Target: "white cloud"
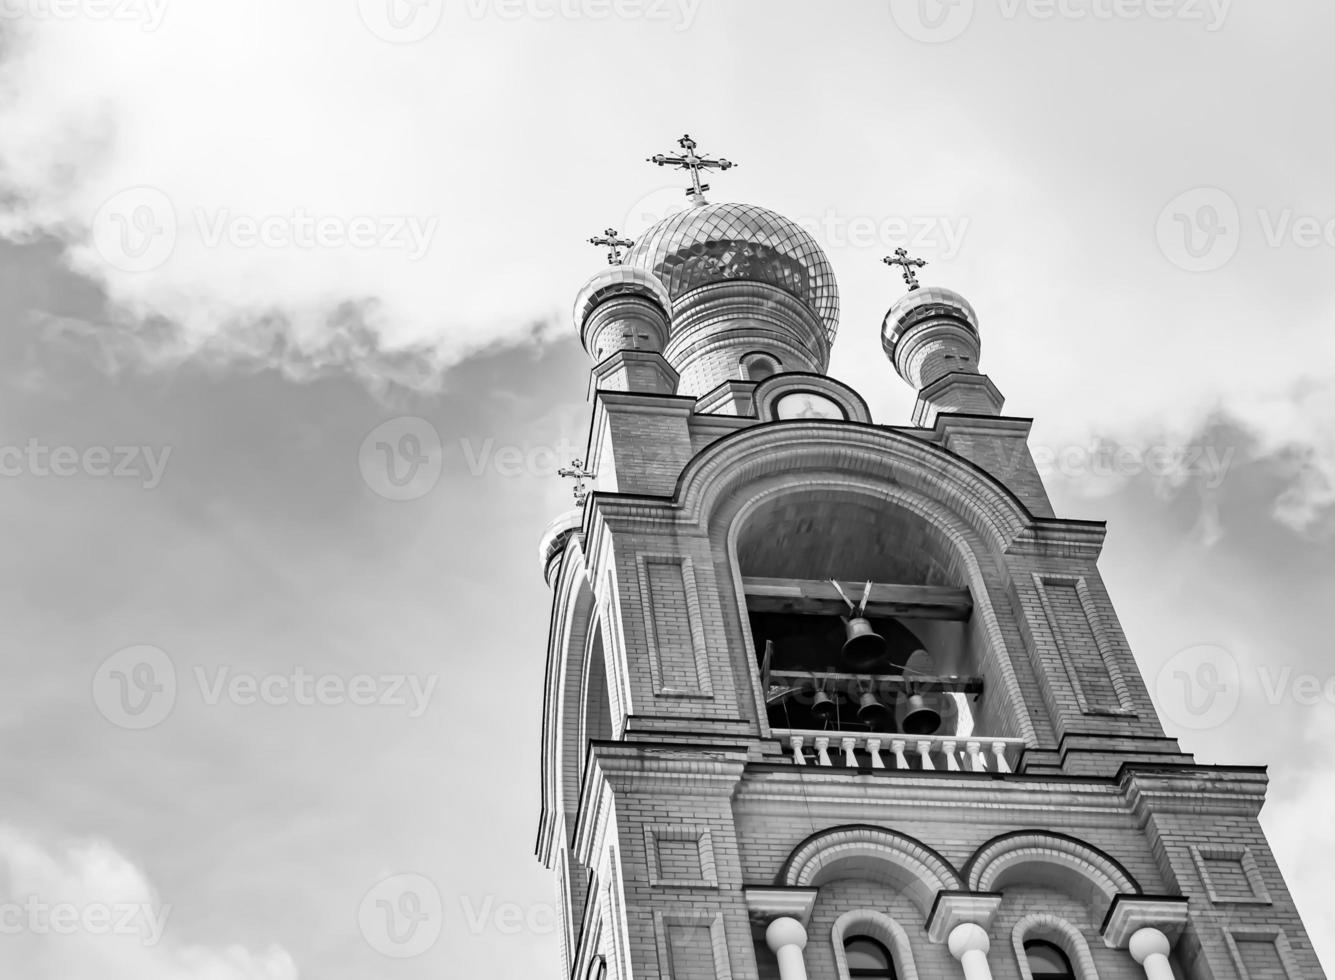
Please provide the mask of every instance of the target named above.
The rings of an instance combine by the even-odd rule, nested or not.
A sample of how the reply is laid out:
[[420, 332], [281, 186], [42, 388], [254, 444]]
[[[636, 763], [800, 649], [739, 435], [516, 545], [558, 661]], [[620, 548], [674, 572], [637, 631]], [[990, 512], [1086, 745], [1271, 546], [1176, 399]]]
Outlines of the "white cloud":
[[239, 947], [215, 948], [183, 944], [171, 935], [171, 903], [162, 901], [138, 868], [103, 841], [82, 841], [53, 847], [20, 830], [0, 826], [0, 975], [28, 980], [297, 980], [298, 971], [291, 957], [279, 948], [256, 954]]

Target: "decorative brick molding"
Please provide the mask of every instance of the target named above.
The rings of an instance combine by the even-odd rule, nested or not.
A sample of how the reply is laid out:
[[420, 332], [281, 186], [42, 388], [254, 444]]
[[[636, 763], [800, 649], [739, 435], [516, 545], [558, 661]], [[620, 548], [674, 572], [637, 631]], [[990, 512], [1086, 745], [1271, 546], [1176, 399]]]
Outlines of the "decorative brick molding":
[[852, 910], [841, 915], [834, 923], [831, 934], [838, 980], [851, 980], [844, 946], [847, 939], [856, 936], [867, 936], [880, 942], [891, 952], [897, 977], [901, 980], [918, 980], [918, 974], [907, 932], [898, 922], [881, 912], [872, 910]]
[[[1190, 852], [1206, 890], [1207, 896], [1212, 904], [1259, 904], [1270, 905], [1272, 901], [1259, 866], [1250, 848], [1246, 846], [1229, 846], [1217, 845], [1205, 847], [1191, 845]], [[1227, 883], [1217, 874], [1211, 875], [1210, 864], [1227, 862], [1236, 866], [1249, 890], [1247, 895], [1225, 894]]]
[[942, 856], [916, 839], [891, 831], [869, 825], [851, 825], [822, 832], [807, 839], [788, 858], [780, 875], [780, 884], [792, 887], [814, 887], [840, 876], [844, 872], [855, 869], [859, 876], [888, 882], [899, 888], [918, 906], [925, 916], [929, 913], [939, 892], [960, 890], [959, 874]]
[[[732, 980], [729, 954], [722, 912], [701, 912], [684, 909], [680, 911], [654, 910], [654, 921], [661, 980], [694, 980], [701, 976], [710, 975], [717, 980]], [[696, 932], [709, 936], [707, 946], [702, 949], [691, 934]], [[679, 962], [683, 955], [690, 957], [690, 963]]]
[[1024, 946], [1025, 942], [1033, 940], [1045, 940], [1056, 945], [1066, 953], [1071, 962], [1078, 980], [1099, 980], [1093, 957], [1085, 937], [1073, 924], [1055, 915], [1047, 913], [1034, 913], [1021, 919], [1012, 930], [1012, 943], [1017, 960], [1021, 980], [1033, 980]]
[[[1225, 930], [1224, 935], [1225, 943], [1241, 980], [1274, 980], [1275, 966], [1281, 968], [1289, 980], [1302, 980], [1301, 967], [1283, 930], [1276, 928], [1253, 930]], [[1252, 947], [1272, 963], [1255, 964]]]
[[[1079, 576], [1030, 573], [1053, 638], [1082, 714], [1136, 715], [1130, 689], [1121, 671], [1117, 657], [1109, 645], [1109, 632], [1103, 627], [1085, 577]], [[1071, 593], [1070, 601], [1059, 597], [1064, 590]]]
[[[659, 887], [681, 887], [718, 888], [717, 871], [710, 830], [701, 825], [667, 824], [652, 824], [643, 828], [650, 884]], [[684, 845], [680, 857], [685, 863], [684, 867], [675, 867], [673, 858], [664, 861], [662, 846], [666, 843]]]
[[768, 888], [746, 887], [743, 892], [751, 919], [756, 925], [763, 925], [774, 919], [784, 917], [795, 919], [805, 928], [809, 923], [818, 892], [817, 888], [775, 887]]
[[699, 596], [691, 558], [679, 555], [661, 555], [640, 553], [635, 556], [652, 685], [656, 696], [710, 698], [713, 694], [706, 649], [705, 632], [701, 621]]
[[1075, 885], [1076, 894], [1085, 893], [1096, 912], [1122, 894], [1139, 895], [1141, 888], [1120, 863], [1092, 845], [1065, 835], [1036, 830], [1011, 833], [994, 838], [978, 849], [966, 865], [965, 872], [968, 888], [976, 892], [995, 892], [1005, 884], [1026, 880], [1026, 872], [1037, 866], [1051, 872], [1054, 868]]

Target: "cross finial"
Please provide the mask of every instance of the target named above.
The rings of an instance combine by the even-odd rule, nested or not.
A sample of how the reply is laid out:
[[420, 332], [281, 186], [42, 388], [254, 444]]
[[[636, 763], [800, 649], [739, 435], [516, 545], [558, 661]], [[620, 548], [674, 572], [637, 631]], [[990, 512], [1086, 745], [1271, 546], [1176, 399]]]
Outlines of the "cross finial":
[[587, 470], [585, 463], [582, 459], [574, 459], [570, 467], [558, 469], [558, 476], [562, 478], [570, 478], [576, 481], [573, 490], [576, 506], [584, 506], [589, 492], [584, 480], [596, 478], [596, 473]]
[[695, 152], [698, 144], [687, 134], [677, 141], [684, 153], [680, 156], [670, 156], [662, 154], [656, 154], [647, 160], [661, 166], [671, 166], [690, 171], [692, 186], [685, 191], [695, 204], [706, 204], [704, 193], [710, 189], [709, 184], [701, 184], [699, 171], [713, 169], [724, 171], [732, 168], [735, 164], [723, 158], [715, 160], [699, 156]]
[[916, 268], [920, 268], [928, 264], [926, 260], [909, 257], [907, 250], [901, 247], [896, 250], [893, 256], [883, 258], [883, 262], [891, 267], [902, 266], [904, 279], [910, 291], [918, 289], [920, 285], [916, 273]]
[[634, 241], [626, 238], [620, 238], [618, 230], [608, 227], [601, 236], [593, 236], [588, 239], [589, 244], [608, 247], [608, 265], [618, 265], [622, 263], [621, 248], [629, 248], [634, 245]]

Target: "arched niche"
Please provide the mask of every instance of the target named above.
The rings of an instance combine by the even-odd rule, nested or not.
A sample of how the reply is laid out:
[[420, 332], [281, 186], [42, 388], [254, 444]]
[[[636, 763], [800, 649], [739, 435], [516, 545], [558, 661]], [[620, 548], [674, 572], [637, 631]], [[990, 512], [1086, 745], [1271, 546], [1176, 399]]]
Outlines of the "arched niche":
[[978, 892], [1001, 892], [1009, 886], [1032, 885], [1050, 888], [1075, 898], [1090, 910], [1091, 922], [1100, 922], [1114, 898], [1120, 894], [1142, 894], [1141, 887], [1119, 862], [1098, 848], [1072, 837], [1047, 831], [1033, 830], [1000, 835], [980, 847], [965, 866], [965, 877], [970, 890]]

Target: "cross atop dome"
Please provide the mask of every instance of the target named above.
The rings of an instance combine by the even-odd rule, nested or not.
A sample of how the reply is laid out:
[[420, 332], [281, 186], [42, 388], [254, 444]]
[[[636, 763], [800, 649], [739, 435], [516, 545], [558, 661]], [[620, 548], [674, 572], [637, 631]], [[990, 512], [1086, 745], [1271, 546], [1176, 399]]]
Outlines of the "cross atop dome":
[[700, 170], [716, 169], [725, 171], [737, 165], [723, 158], [715, 160], [699, 156], [695, 152], [698, 144], [687, 134], [677, 141], [684, 152], [682, 156], [672, 156], [658, 154], [646, 159], [660, 166], [669, 166], [690, 171], [692, 187], [685, 190], [687, 195], [697, 206], [708, 203], [703, 195], [711, 186], [700, 182]]
[[620, 265], [622, 261], [621, 249], [631, 247], [635, 244], [634, 240], [619, 237], [619, 230], [612, 228], [608, 228], [599, 236], [593, 236], [588, 239], [589, 243], [598, 246], [604, 246], [608, 248], [608, 265]]
[[905, 248], [901, 247], [895, 250], [894, 256], [885, 257], [882, 261], [890, 267], [899, 266], [903, 268], [903, 277], [910, 291], [920, 288], [915, 269], [924, 267], [929, 262], [919, 258], [911, 258]]

